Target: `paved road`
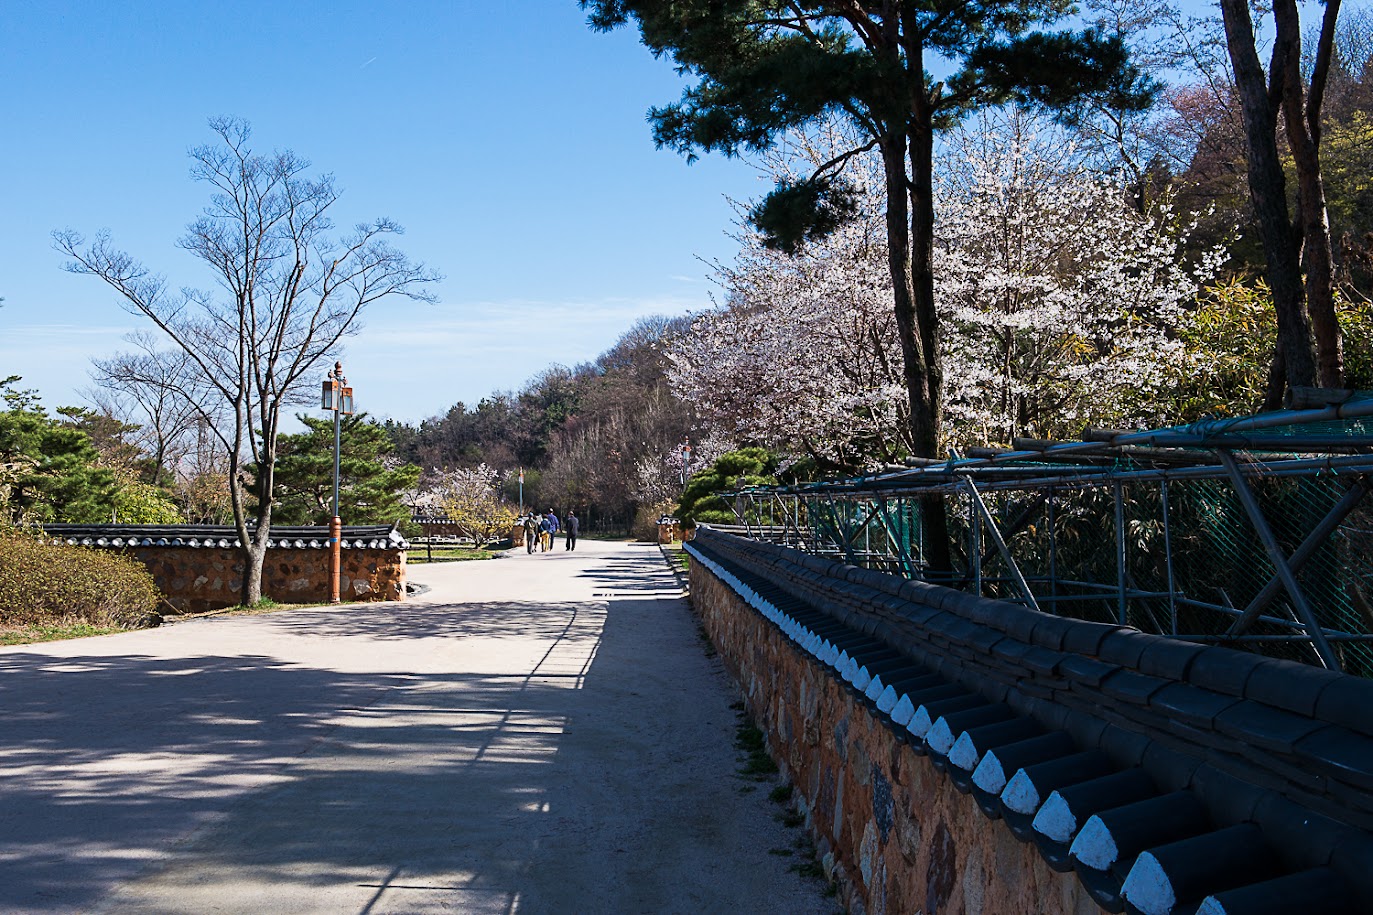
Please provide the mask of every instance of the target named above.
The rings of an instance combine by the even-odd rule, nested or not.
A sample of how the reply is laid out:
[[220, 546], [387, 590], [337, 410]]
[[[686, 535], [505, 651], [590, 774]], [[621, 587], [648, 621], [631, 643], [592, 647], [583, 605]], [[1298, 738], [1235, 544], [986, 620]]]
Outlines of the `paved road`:
[[317, 609], [187, 622], [155, 630], [0, 651], [0, 913], [486, 913], [829, 912], [817, 882], [788, 871], [801, 858], [782, 856], [801, 836], [780, 824], [765, 791], [739, 778], [730, 688], [717, 661], [706, 657], [687, 609], [656, 547], [582, 541], [577, 551], [412, 568], [412, 578], [432, 585], [431, 592], [406, 604]]

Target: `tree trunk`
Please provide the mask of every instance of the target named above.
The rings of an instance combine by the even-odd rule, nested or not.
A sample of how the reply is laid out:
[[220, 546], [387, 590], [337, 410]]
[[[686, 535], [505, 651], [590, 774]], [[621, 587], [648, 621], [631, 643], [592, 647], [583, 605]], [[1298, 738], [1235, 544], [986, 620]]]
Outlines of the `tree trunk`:
[[[883, 137], [879, 145], [883, 160], [886, 183], [887, 208], [888, 258], [893, 287], [896, 325], [903, 358], [903, 377], [908, 397], [911, 442], [916, 456], [933, 457], [938, 456], [939, 418], [936, 401], [931, 400], [938, 388], [931, 384], [928, 356], [926, 352], [927, 329], [919, 325], [912, 265], [911, 221], [908, 217], [908, 185], [906, 169], [906, 135], [894, 132]], [[922, 498], [921, 514], [925, 530], [925, 560], [929, 571], [946, 574], [951, 566], [943, 497]], [[928, 274], [932, 240], [930, 235], [926, 240], [924, 264]], [[928, 293], [932, 302], [933, 287], [931, 282]]]
[[1286, 389], [1286, 375], [1285, 362], [1281, 347], [1275, 347], [1274, 355], [1271, 362], [1266, 384], [1264, 399], [1259, 408], [1260, 412], [1266, 412], [1281, 409]]
[[937, 431], [933, 426], [934, 418], [921, 336], [917, 327], [912, 271], [912, 251], [908, 210], [905, 145], [904, 133], [893, 133], [884, 137], [879, 144], [884, 166], [887, 202], [886, 221], [889, 269], [892, 281], [897, 334], [903, 357], [902, 375], [908, 398], [912, 448], [917, 457], [937, 457]]
[[[1243, 113], [1250, 194], [1267, 265], [1267, 277], [1273, 297], [1278, 329], [1278, 346], [1283, 354], [1288, 386], [1316, 384], [1316, 365], [1300, 265], [1300, 238], [1290, 221], [1285, 194], [1285, 179], [1276, 144], [1276, 112], [1255, 47], [1253, 26], [1246, 0], [1220, 0], [1228, 44]], [[1297, 67], [1291, 47], [1280, 40], [1273, 57], [1274, 82], [1281, 87], [1287, 69]]]
[[[914, 304], [925, 364], [923, 374], [928, 415], [916, 432], [923, 434], [923, 455], [933, 457], [942, 455], [942, 407], [943, 375], [938, 312], [936, 306], [933, 260], [934, 232], [933, 146], [934, 140], [933, 110], [926, 90], [921, 30], [909, 19], [903, 23], [910, 91], [907, 130], [911, 179], [908, 188], [911, 204], [910, 218]], [[946, 504], [942, 494], [923, 499], [922, 515], [925, 521], [926, 560], [931, 570], [952, 575], [952, 561]], [[911, 16], [909, 8], [902, 16]]]
[[[1344, 387], [1342, 340], [1334, 303], [1333, 259], [1326, 202], [1319, 156], [1320, 134], [1320, 110], [1326, 76], [1333, 53], [1333, 33], [1340, 0], [1328, 0], [1322, 36], [1317, 51], [1310, 96], [1306, 94], [1299, 67], [1287, 66], [1282, 92], [1284, 121], [1297, 177], [1298, 223], [1302, 237], [1302, 263], [1305, 269], [1305, 291], [1308, 311], [1315, 338], [1318, 374], [1321, 386], [1329, 388]], [[1301, 23], [1295, 0], [1280, 0], [1274, 7], [1277, 29], [1288, 36], [1300, 57]]]

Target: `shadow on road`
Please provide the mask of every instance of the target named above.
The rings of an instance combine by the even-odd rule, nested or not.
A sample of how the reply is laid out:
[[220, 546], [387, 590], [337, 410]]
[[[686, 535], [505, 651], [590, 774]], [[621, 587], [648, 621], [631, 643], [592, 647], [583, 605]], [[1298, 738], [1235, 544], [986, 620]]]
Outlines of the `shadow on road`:
[[[577, 912], [826, 911], [813, 886], [798, 879], [770, 849], [782, 841], [765, 799], [737, 777], [729, 690], [717, 667], [703, 656], [683, 601], [662, 597], [551, 605], [519, 601], [298, 612], [238, 620], [288, 647], [297, 640], [440, 643], [422, 671], [384, 666], [363, 672], [332, 671], [273, 654], [165, 659], [134, 654], [70, 658], [25, 652], [0, 653], [0, 703], [7, 721], [0, 748], [0, 911], [428, 912]], [[673, 586], [655, 550], [652, 565], [614, 561], [582, 574], [615, 593]], [[531, 643], [533, 663], [490, 670], [471, 644]]]

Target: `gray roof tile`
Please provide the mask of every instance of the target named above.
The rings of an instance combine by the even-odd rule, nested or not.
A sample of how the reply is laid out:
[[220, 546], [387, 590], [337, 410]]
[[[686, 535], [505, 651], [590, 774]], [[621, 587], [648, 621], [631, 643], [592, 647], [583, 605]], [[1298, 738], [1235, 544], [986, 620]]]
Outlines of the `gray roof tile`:
[[1303, 715], [1314, 715], [1321, 693], [1335, 682], [1348, 675], [1294, 662], [1270, 659], [1256, 668], [1246, 683], [1244, 691], [1245, 697]]
[[1308, 761], [1330, 776], [1365, 790], [1373, 790], [1373, 738], [1331, 725], [1299, 740], [1296, 744], [1296, 753], [1299, 759]]
[[1296, 743], [1314, 732], [1328, 726], [1323, 722], [1276, 709], [1250, 700], [1243, 700], [1215, 715], [1216, 726], [1223, 733], [1267, 751], [1291, 754]]

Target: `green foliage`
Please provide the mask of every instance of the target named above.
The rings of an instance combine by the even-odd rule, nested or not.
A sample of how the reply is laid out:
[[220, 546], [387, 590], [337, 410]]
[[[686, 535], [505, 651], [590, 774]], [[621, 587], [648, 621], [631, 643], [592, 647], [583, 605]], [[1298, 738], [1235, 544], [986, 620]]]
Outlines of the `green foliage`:
[[[411, 512], [401, 502], [400, 493], [415, 486], [421, 473], [418, 466], [387, 461], [394, 447], [386, 429], [361, 414], [342, 418], [340, 433], [340, 515], [348, 524], [391, 523], [408, 518]], [[307, 432], [280, 436], [275, 475], [275, 496], [274, 522], [285, 524], [327, 524], [332, 515], [334, 429], [332, 420], [302, 415], [298, 417], [307, 427]]]
[[110, 520], [116, 483], [113, 472], [98, 465], [99, 454], [87, 434], [72, 424], [48, 415], [33, 392], [13, 389], [16, 377], [0, 381], [7, 410], [0, 411], [0, 518], [14, 522], [23, 521], [92, 523]]
[[[1186, 423], [1208, 416], [1248, 415], [1258, 409], [1263, 400], [1276, 337], [1276, 320], [1269, 290], [1262, 280], [1251, 284], [1233, 281], [1209, 289], [1197, 308], [1189, 314], [1178, 329], [1178, 338], [1185, 345], [1188, 357], [1170, 389], [1170, 399], [1158, 405], [1165, 422]], [[1337, 297], [1337, 312], [1344, 337], [1347, 385], [1358, 390], [1373, 390], [1373, 304], [1349, 302]]]
[[9, 528], [0, 528], [0, 627], [22, 627], [78, 622], [100, 627], [135, 628], [150, 624], [160, 598], [152, 578], [140, 562], [101, 550], [45, 542], [43, 538]]
[[178, 524], [184, 521], [181, 511], [166, 491], [149, 483], [133, 480], [122, 482], [113, 497], [113, 519], [119, 524]]
[[[1094, 31], [1048, 30], [1071, 11], [1067, 3], [912, 0], [883, 4], [837, 4], [783, 0], [581, 0], [593, 28], [608, 30], [633, 23], [653, 54], [672, 57], [680, 71], [700, 78], [676, 103], [650, 111], [655, 143], [693, 158], [698, 151], [732, 154], [771, 147], [779, 135], [827, 116], [846, 115], [872, 139], [901, 140], [890, 164], [899, 168], [907, 137], [919, 137], [917, 148], [973, 110], [1015, 101], [1070, 116], [1090, 99], [1126, 110], [1147, 107], [1157, 90], [1131, 63], [1120, 39]], [[803, 237], [818, 237], [839, 224], [843, 211], [820, 182], [812, 186], [783, 185], [753, 211], [771, 244], [788, 251]], [[925, 69], [937, 59], [948, 74], [936, 83]]]
[[764, 235], [766, 246], [794, 255], [803, 243], [824, 238], [856, 216], [858, 209], [857, 195], [851, 186], [832, 179], [817, 178], [798, 182], [780, 181], [773, 192], [751, 210], [750, 219]]
[[1346, 122], [1330, 125], [1322, 144], [1321, 163], [1331, 227], [1332, 240], [1341, 259], [1344, 277], [1363, 295], [1373, 294], [1373, 117], [1365, 110], [1355, 110]]
[[776, 475], [779, 459], [764, 448], [748, 447], [722, 454], [709, 468], [692, 475], [689, 480], [677, 511], [677, 516], [686, 526], [701, 523], [733, 524], [736, 519], [734, 513], [718, 493], [746, 486], [766, 486], [779, 484]]

